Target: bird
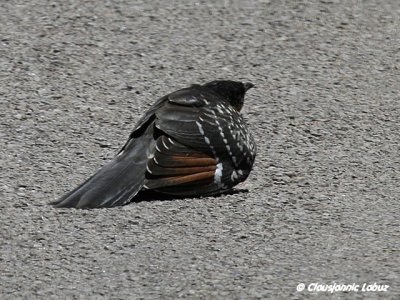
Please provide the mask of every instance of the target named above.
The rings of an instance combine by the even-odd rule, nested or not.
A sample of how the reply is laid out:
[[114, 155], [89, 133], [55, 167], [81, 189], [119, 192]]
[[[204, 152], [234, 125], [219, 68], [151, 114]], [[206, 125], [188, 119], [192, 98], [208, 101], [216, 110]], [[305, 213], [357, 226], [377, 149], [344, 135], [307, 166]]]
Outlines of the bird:
[[84, 182], [51, 204], [58, 208], [79, 208], [83, 209], [112, 207], [124, 205], [132, 201], [140, 191], [149, 191], [173, 196], [190, 197], [213, 196], [229, 192], [239, 183], [244, 181], [249, 175], [254, 163], [257, 149], [254, 138], [240, 112], [243, 106], [245, 93], [255, 85], [229, 80], [215, 80], [202, 85], [196, 84], [173, 92], [158, 99], [139, 120], [125, 144], [118, 152], [115, 157]]

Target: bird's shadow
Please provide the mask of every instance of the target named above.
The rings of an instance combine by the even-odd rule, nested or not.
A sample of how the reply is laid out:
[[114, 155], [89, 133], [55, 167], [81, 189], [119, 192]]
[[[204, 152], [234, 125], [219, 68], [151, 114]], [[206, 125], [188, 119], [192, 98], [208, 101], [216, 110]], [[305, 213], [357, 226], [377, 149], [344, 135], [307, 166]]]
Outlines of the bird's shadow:
[[[139, 202], [163, 201], [170, 201], [186, 199], [198, 199], [206, 197], [204, 196], [183, 196], [169, 195], [156, 192], [152, 191], [141, 191], [132, 199], [131, 203], [134, 202], [138, 203]], [[247, 193], [250, 192], [246, 189], [233, 189], [233, 190], [216, 195], [213, 195], [209, 197], [219, 198], [228, 195], [234, 195]]]

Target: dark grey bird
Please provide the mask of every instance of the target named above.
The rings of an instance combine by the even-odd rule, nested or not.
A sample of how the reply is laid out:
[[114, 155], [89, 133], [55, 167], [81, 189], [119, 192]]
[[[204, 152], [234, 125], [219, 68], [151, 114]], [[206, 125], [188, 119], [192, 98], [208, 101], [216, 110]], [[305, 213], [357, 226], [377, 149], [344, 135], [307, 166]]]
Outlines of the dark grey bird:
[[141, 118], [126, 143], [113, 160], [108, 163], [82, 184], [53, 203], [57, 207], [94, 208], [119, 206], [128, 203], [141, 191], [150, 190], [161, 193], [180, 196], [196, 196], [215, 195], [230, 191], [233, 187], [247, 178], [252, 168], [256, 153], [256, 144], [240, 112], [244, 102], [245, 93], [254, 84], [231, 81], [213, 81], [203, 85], [194, 85], [171, 93], [159, 99]]

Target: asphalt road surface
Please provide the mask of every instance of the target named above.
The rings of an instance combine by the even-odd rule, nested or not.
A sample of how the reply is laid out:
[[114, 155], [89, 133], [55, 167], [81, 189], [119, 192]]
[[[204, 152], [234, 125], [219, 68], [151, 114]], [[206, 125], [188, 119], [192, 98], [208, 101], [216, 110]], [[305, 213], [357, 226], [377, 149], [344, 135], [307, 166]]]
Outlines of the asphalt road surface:
[[[0, 199], [0, 298], [77, 299], [362, 299], [400, 299], [400, 233], [399, 211], [400, 181], [400, 81], [400, 1], [267, 1], [100, 1], [0, 1], [0, 145], [1, 149]], [[119, 208], [91, 210], [55, 209], [47, 204], [85, 179], [116, 153], [143, 112], [158, 98], [167, 93], [194, 83], [204, 83], [216, 79], [232, 79], [252, 82], [257, 86], [247, 94], [244, 113], [257, 140], [258, 154], [253, 172], [235, 194], [194, 199], [141, 201]], [[328, 288], [334, 284], [359, 285], [359, 291], [341, 292], [308, 291]], [[362, 291], [363, 285], [389, 286], [386, 291]]]

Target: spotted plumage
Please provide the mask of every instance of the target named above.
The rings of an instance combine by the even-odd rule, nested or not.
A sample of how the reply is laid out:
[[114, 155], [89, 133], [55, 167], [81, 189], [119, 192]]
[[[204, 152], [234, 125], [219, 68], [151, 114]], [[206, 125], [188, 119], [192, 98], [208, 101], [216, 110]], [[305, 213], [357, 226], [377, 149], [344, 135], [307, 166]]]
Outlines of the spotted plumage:
[[240, 112], [243, 105], [245, 93], [253, 84], [230, 81], [215, 81], [202, 85], [196, 85], [174, 92], [159, 99], [139, 121], [125, 145], [113, 160], [107, 164], [85, 182], [52, 204], [58, 207], [93, 208], [98, 207], [109, 207], [126, 204], [134, 198], [140, 191], [151, 190], [171, 195], [188, 196], [214, 195], [228, 191], [248, 177], [255, 159], [256, 147], [254, 140]]

